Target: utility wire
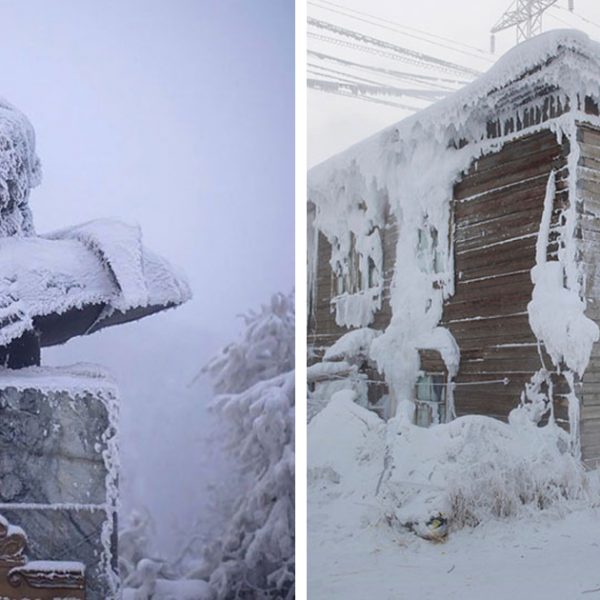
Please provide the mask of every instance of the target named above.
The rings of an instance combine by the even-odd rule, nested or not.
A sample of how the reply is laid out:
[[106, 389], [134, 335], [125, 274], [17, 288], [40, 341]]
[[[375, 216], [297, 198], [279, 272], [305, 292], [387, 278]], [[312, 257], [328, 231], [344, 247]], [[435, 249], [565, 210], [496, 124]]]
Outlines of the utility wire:
[[353, 9], [344, 6], [327, 0], [318, 0], [320, 3], [329, 5], [350, 12], [383, 22], [404, 29], [437, 39], [478, 52], [483, 55], [482, 57], [492, 61], [494, 60], [489, 56], [490, 53], [485, 50], [456, 41], [449, 38], [404, 25], [394, 21], [371, 14], [366, 12]]
[[572, 24], [568, 22], [549, 11], [548, 10], [547, 15], [553, 19], [567, 26], [567, 27], [572, 28], [573, 26]]
[[314, 80], [313, 78], [312, 82], [314, 86], [319, 85], [326, 87], [336, 86], [349, 91], [356, 95], [363, 94], [367, 95], [400, 97], [411, 96], [417, 97], [418, 99], [431, 101], [431, 96], [424, 95], [418, 96], [414, 95], [415, 90], [405, 90], [392, 87], [355, 82], [349, 80], [343, 81]]
[[[406, 72], [407, 71], [398, 71], [394, 69], [383, 68], [347, 60], [324, 53], [308, 50], [308, 55], [315, 57], [321, 60], [326, 60], [350, 67], [355, 67], [359, 69], [375, 72], [402, 80], [407, 80], [416, 81], [428, 85], [435, 84], [439, 87], [447, 87], [442, 84], [448, 84], [463, 85], [469, 83], [467, 80], [452, 79], [443, 77]], [[448, 90], [453, 89], [448, 87]]]
[[312, 26], [332, 32], [340, 36], [348, 37], [364, 44], [369, 44], [392, 52], [396, 54], [409, 57], [425, 65], [448, 70], [470, 76], [476, 76], [480, 74], [480, 71], [473, 69], [423, 53], [418, 52], [348, 29], [320, 20], [308, 17], [308, 24]]
[[422, 68], [438, 70], [445, 72], [455, 73], [455, 71], [451, 71], [447, 69], [434, 67], [434, 65], [413, 59], [408, 56], [386, 51], [380, 48], [368, 46], [338, 38], [309, 31], [307, 37], [317, 40], [326, 42], [330, 44], [355, 50], [365, 53], [382, 57], [401, 62]]
[[[399, 23], [394, 27], [380, 23], [358, 16], [351, 14], [345, 10], [340, 10], [326, 6], [320, 5], [309, 0], [308, 4], [316, 7], [325, 10], [344, 16], [378, 27], [409, 37], [423, 41], [427, 43], [436, 45], [443, 48], [447, 49], [480, 59], [486, 60], [491, 63], [493, 60], [486, 56], [469, 51], [460, 49], [447, 44], [426, 39], [422, 36], [417, 35], [413, 33], [409, 33], [398, 28]], [[334, 6], [340, 6], [329, 2], [326, 4], [331, 4]], [[376, 19], [378, 17], [370, 17]]]
[[344, 92], [339, 86], [333, 85], [329, 82], [322, 81], [308, 78], [307, 81], [308, 87], [323, 92], [338, 95], [348, 98], [353, 98], [385, 105], [409, 111], [413, 113], [420, 109], [417, 107], [403, 104], [359, 94], [348, 93], [348, 91]]
[[363, 83], [372, 87], [366, 88], [372, 92], [376, 91], [384, 95], [410, 96], [429, 101], [439, 99], [447, 95], [446, 91], [438, 90], [414, 89], [398, 88], [394, 86], [389, 86], [373, 80], [360, 77], [341, 71], [309, 63], [308, 66], [312, 69], [311, 73], [323, 77], [323, 73], [314, 71], [315, 68], [326, 72], [325, 76], [335, 79], [345, 78], [345, 83]]
[[556, 8], [564, 11], [574, 15], [585, 22], [594, 26], [600, 28], [600, 24], [597, 23], [585, 17], [574, 11], [571, 11], [568, 9], [559, 5], [555, 5], [551, 8]]

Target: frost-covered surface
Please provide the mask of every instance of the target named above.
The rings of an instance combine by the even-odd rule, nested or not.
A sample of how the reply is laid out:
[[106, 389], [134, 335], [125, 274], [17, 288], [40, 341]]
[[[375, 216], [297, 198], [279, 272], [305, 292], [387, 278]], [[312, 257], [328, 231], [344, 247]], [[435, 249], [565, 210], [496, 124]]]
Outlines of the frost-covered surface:
[[[65, 367], [32, 367], [16, 370], [0, 368], [0, 390], [12, 388], [22, 391], [33, 389], [43, 393], [59, 392], [68, 394], [71, 402], [85, 401], [86, 396], [92, 396], [102, 401], [108, 414], [108, 426], [101, 436], [105, 446], [102, 457], [106, 471], [105, 485], [106, 499], [102, 504], [92, 505], [83, 505], [60, 504], [44, 505], [17, 503], [11, 507], [23, 510], [27, 508], [53, 510], [77, 510], [81, 508], [104, 511], [107, 515], [102, 524], [101, 537], [103, 551], [99, 559], [102, 570], [107, 575], [109, 586], [116, 598], [121, 587], [112, 566], [113, 533], [115, 522], [114, 518], [118, 500], [118, 476], [119, 466], [118, 443], [118, 427], [119, 399], [117, 386], [108, 373], [100, 367], [83, 363]], [[11, 505], [3, 503], [3, 508], [10, 509]]]
[[198, 533], [192, 523], [182, 540], [180, 556], [168, 565], [152, 558], [148, 520], [139, 515], [123, 531], [125, 544], [122, 562], [127, 598], [147, 598], [143, 595], [155, 582], [157, 598], [164, 598], [158, 593], [192, 593], [191, 598], [225, 600], [236, 598], [260, 599], [275, 598], [294, 598], [294, 405], [294, 337], [295, 327], [293, 294], [275, 294], [269, 303], [244, 316], [246, 328], [240, 340], [229, 345], [207, 365], [203, 372], [210, 376], [217, 394], [211, 406], [222, 426], [219, 439], [215, 440], [230, 455], [235, 466], [219, 476], [230, 488], [225, 495], [221, 489], [213, 490], [217, 520], [222, 524], [209, 540]]
[[32, 318], [55, 313], [60, 314], [70, 309], [83, 307], [90, 304], [106, 304], [102, 318], [108, 317], [116, 310], [123, 312], [136, 308], [173, 306], [185, 302], [190, 296], [190, 288], [184, 279], [167, 262], [142, 248], [140, 229], [114, 221], [96, 221], [74, 229], [58, 232], [46, 237], [16, 237], [0, 238], [0, 315], [2, 319], [0, 330], [0, 345], [5, 345], [33, 327]]
[[542, 219], [536, 247], [536, 263], [531, 272], [534, 288], [531, 301], [528, 306], [529, 321], [534, 334], [544, 345], [553, 362], [557, 366], [564, 362], [569, 369], [582, 376], [590, 357], [593, 345], [599, 338], [599, 327], [590, 319], [584, 315], [585, 303], [580, 297], [579, 290], [565, 287], [565, 268], [562, 261], [547, 261], [547, 253], [550, 219], [553, 208], [552, 204], [555, 194], [554, 173], [551, 173], [548, 183]]
[[111, 301], [111, 307], [124, 312], [132, 308], [152, 306], [163, 306], [181, 304], [191, 297], [190, 289], [184, 276], [164, 259], [147, 250], [142, 243], [142, 234], [139, 226], [130, 225], [111, 219], [100, 219], [70, 228], [46, 234], [45, 238], [55, 240], [76, 240], [101, 259], [102, 266], [111, 274], [118, 286], [118, 292]]
[[473, 529], [464, 529], [451, 535], [445, 544], [435, 544], [421, 539], [410, 533], [391, 533], [386, 525], [364, 526], [355, 522], [352, 530], [340, 529], [338, 515], [328, 515], [319, 499], [312, 498], [309, 505], [308, 597], [312, 600], [326, 600], [341, 598], [347, 600], [415, 598], [433, 600], [503, 600], [510, 598], [517, 600], [542, 598], [546, 600], [587, 599], [597, 597], [600, 580], [597, 565], [600, 554], [597, 523], [600, 516], [599, 508], [586, 508], [564, 515], [549, 511], [532, 516], [501, 521], [491, 520]]
[[105, 304], [105, 309], [100, 319], [109, 318], [114, 311], [126, 312], [130, 310], [149, 307], [157, 308], [178, 305], [190, 299], [190, 289], [184, 277], [163, 259], [143, 248], [140, 229], [112, 220], [98, 220], [49, 234], [42, 238], [36, 235], [28, 201], [30, 189], [41, 182], [41, 166], [35, 150], [35, 134], [32, 126], [24, 115], [4, 101], [0, 99], [0, 347], [33, 328], [32, 318], [54, 313], [58, 314], [90, 304]]
[[[443, 300], [453, 294], [454, 270], [449, 223], [453, 183], [482, 154], [499, 150], [506, 142], [544, 128], [554, 130], [558, 138], [568, 137], [572, 150], [569, 159], [570, 208], [565, 211], [560, 258], [566, 281], [559, 295], [560, 308], [569, 307], [557, 330], [584, 333], [585, 341], [578, 350], [570, 342], [575, 335], [552, 335], [546, 319], [533, 317], [540, 337], [548, 340], [555, 355], [568, 360], [576, 373], [585, 368], [588, 347], [596, 335], [588, 323], [574, 314], [581, 314], [581, 275], [576, 264], [575, 216], [577, 149], [575, 119], [598, 121], [580, 110], [580, 101], [585, 96], [600, 99], [600, 46], [579, 31], [557, 30], [528, 41], [511, 50], [485, 74], [455, 94], [356, 145], [309, 171], [309, 197], [316, 207], [314, 224], [334, 246], [332, 265], [337, 273], [354, 237], [355, 250], [361, 256], [371, 232], [381, 230], [386, 202], [398, 228], [397, 257], [391, 289], [392, 322], [371, 347], [371, 355], [387, 379], [393, 403], [401, 406], [400, 413], [410, 419], [414, 411], [411, 401], [419, 368], [418, 348], [440, 351], [450, 372], [455, 372], [459, 359], [456, 344], [439, 329]], [[542, 108], [541, 91], [550, 89], [557, 104], [571, 111], [553, 120], [516, 131], [528, 111]], [[532, 311], [549, 309], [549, 294], [557, 291], [556, 266], [539, 267]], [[342, 325], [366, 326], [377, 307], [372, 302], [353, 308], [354, 314], [345, 309]], [[498, 122], [500, 130], [496, 138], [488, 139], [488, 122]]]
[[325, 360], [338, 360], [351, 359], [357, 357], [368, 357], [370, 348], [372, 341], [382, 332], [369, 328], [360, 328], [349, 332], [340, 337], [336, 342], [325, 351], [323, 358]]
[[118, 389], [116, 383], [108, 372], [100, 366], [93, 364], [80, 363], [74, 365], [59, 367], [31, 367], [15, 370], [0, 367], [0, 389], [13, 388], [24, 390], [34, 388], [43, 392], [67, 392], [72, 397], [77, 398], [90, 394], [96, 395], [103, 394], [114, 396], [118, 396]]
[[352, 356], [352, 363], [341, 360], [320, 362], [309, 366], [307, 370], [307, 380], [309, 387], [307, 402], [307, 417], [309, 422], [327, 405], [332, 395], [339, 391], [346, 390], [353, 390], [358, 398], [367, 399], [368, 387], [366, 374], [359, 372], [355, 356]]
[[34, 235], [34, 227], [30, 209], [28, 203], [30, 189], [38, 185], [41, 179], [41, 171], [40, 162], [35, 152], [35, 134], [33, 128], [27, 118], [21, 112], [4, 100], [0, 100], [0, 237], [16, 235]]
[[[544, 346], [558, 372], [562, 371], [570, 388], [568, 396], [571, 450], [578, 456], [580, 452], [579, 425], [580, 415], [579, 399], [575, 395], [574, 387], [575, 375], [582, 377], [590, 359], [593, 345], [600, 337], [600, 331], [596, 323], [584, 315], [586, 305], [581, 296], [580, 282], [582, 278], [576, 263], [574, 245], [576, 186], [571, 186], [570, 206], [565, 213], [565, 223], [559, 231], [559, 247], [558, 260], [547, 261], [551, 217], [556, 190], [555, 173], [551, 172], [548, 181], [543, 206], [543, 211], [536, 243], [536, 264], [531, 270], [531, 279], [534, 286], [531, 300], [527, 307], [530, 326], [536, 337]], [[550, 418], [553, 419], [552, 385], [546, 365], [541, 367], [526, 387], [524, 397], [531, 401], [535, 411], [534, 420], [539, 420], [546, 410], [550, 410]], [[544, 381], [548, 393], [542, 393], [540, 385]], [[576, 160], [571, 159], [571, 168], [576, 169]], [[577, 148], [571, 153], [577, 157]]]
[[208, 583], [204, 581], [184, 579], [180, 580], [169, 580], [159, 576], [162, 565], [160, 562], [144, 558], [138, 562], [136, 571], [127, 579], [128, 586], [123, 593], [123, 600], [214, 600], [215, 596]]
[[295, 460], [295, 382], [293, 367], [295, 323], [294, 296], [277, 294], [261, 310], [246, 316], [246, 329], [241, 342], [230, 346], [207, 367], [216, 391], [221, 393], [215, 398], [214, 407], [227, 427], [227, 446], [238, 464], [243, 477], [240, 493], [227, 527], [213, 552], [214, 565], [209, 581], [218, 599], [239, 598], [293, 598], [295, 570], [294, 474]]
[[[588, 507], [600, 504], [599, 486], [593, 475], [586, 474], [569, 451], [569, 435], [553, 424], [537, 428], [520, 408], [514, 411], [508, 424], [486, 417], [462, 417], [448, 424], [436, 425], [426, 429], [404, 423], [384, 422], [371, 412], [356, 405], [352, 392], [342, 392], [333, 397], [327, 407], [310, 422], [308, 431], [309, 537], [309, 594], [315, 598], [341, 597], [348, 598], [380, 597], [391, 598], [401, 590], [406, 597], [460, 597], [444, 594], [444, 582], [452, 583], [455, 594], [470, 576], [481, 583], [468, 562], [470, 539], [490, 558], [496, 550], [495, 536], [508, 540], [520, 529], [538, 521], [547, 536], [550, 529], [573, 510], [587, 509], [594, 523], [598, 515]], [[447, 545], [436, 545], [422, 540], [413, 533], [422, 530], [430, 517], [443, 512], [451, 524]], [[391, 568], [380, 580], [369, 572], [386, 563]], [[457, 579], [444, 577], [454, 563], [462, 575]], [[592, 537], [587, 531], [581, 540], [597, 541], [597, 527]], [[540, 561], [546, 566], [547, 555], [540, 551]], [[463, 559], [454, 558], [456, 552], [466, 553]], [[463, 524], [479, 526], [461, 530]], [[476, 592], [462, 597], [477, 598]], [[424, 593], [415, 593], [418, 585]], [[526, 544], [524, 535], [518, 541]], [[468, 584], [463, 592], [469, 594]]]
[[249, 388], [255, 383], [271, 378], [281, 373], [291, 371], [294, 367], [294, 341], [295, 321], [294, 300], [293, 295], [280, 294], [273, 295], [269, 303], [264, 305], [257, 311], [251, 311], [242, 317], [246, 326], [241, 339], [228, 345], [203, 368], [203, 372], [211, 377], [215, 390], [219, 393], [236, 393]]
[[294, 371], [256, 384], [240, 394], [223, 396], [217, 399], [217, 408], [232, 424], [231, 447], [247, 477], [247, 490], [239, 501], [223, 538], [220, 563], [211, 575], [210, 582], [220, 598], [246, 597], [251, 591], [255, 594], [247, 597], [267, 598], [274, 594], [282, 598], [293, 599], [294, 565], [294, 469], [295, 465], [294, 442]]

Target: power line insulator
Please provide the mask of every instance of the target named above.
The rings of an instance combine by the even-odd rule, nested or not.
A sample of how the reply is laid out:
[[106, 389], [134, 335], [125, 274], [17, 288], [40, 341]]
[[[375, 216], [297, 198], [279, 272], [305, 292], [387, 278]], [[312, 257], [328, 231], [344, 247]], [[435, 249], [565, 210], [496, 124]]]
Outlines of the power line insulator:
[[569, 0], [568, 4], [568, 8], [572, 13], [574, 10], [574, 0]]
[[492, 33], [490, 37], [490, 51], [493, 55], [495, 52], [495, 34]]

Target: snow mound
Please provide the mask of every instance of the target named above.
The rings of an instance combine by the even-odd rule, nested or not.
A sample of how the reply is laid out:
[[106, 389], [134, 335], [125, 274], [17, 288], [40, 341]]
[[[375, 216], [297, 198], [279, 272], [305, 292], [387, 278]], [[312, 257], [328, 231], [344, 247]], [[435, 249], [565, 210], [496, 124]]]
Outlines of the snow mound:
[[378, 457], [382, 457], [385, 424], [376, 414], [361, 407], [355, 403], [356, 392], [347, 389], [335, 393], [328, 404], [312, 420], [308, 427], [308, 482], [314, 484], [323, 481], [339, 484], [348, 492], [371, 487], [378, 474], [377, 468]]
[[582, 466], [569, 452], [569, 436], [555, 424], [537, 427], [520, 408], [512, 412], [509, 424], [483, 416], [461, 417], [449, 423], [420, 428], [397, 419], [385, 423], [374, 414], [355, 404], [353, 392], [344, 391], [334, 395], [329, 403], [310, 423], [308, 429], [308, 461], [311, 496], [324, 494], [324, 503], [337, 503], [335, 510], [328, 509], [347, 529], [362, 524], [384, 522], [412, 527], [426, 523], [434, 516], [440, 514], [447, 518], [454, 529], [492, 519], [521, 516], [531, 511], [549, 509], [568, 510], [571, 503], [589, 497], [589, 484]]

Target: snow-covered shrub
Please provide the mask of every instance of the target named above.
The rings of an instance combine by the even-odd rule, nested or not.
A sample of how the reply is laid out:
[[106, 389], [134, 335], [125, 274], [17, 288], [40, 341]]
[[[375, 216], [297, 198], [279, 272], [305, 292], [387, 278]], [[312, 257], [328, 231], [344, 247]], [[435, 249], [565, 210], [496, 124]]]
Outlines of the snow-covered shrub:
[[240, 341], [229, 345], [202, 370], [212, 378], [217, 395], [211, 407], [220, 418], [222, 443], [237, 465], [234, 471], [219, 474], [224, 484], [212, 487], [213, 502], [208, 504], [216, 527], [209, 530], [190, 523], [188, 535], [182, 535], [179, 555], [168, 563], [152, 554], [149, 520], [138, 514], [133, 515], [130, 522], [121, 532], [124, 597], [131, 600], [201, 600], [294, 598], [294, 295], [275, 294], [269, 304], [244, 316], [246, 328]]
[[363, 523], [387, 522], [405, 525], [415, 530], [440, 513], [456, 528], [496, 518], [516, 516], [542, 509], [568, 509], [575, 502], [589, 497], [590, 491], [586, 475], [580, 463], [569, 451], [569, 435], [553, 423], [539, 428], [521, 408], [513, 411], [509, 424], [487, 417], [472, 415], [458, 418], [449, 423], [423, 428], [396, 419], [386, 423], [354, 402], [353, 392], [343, 391], [334, 395], [329, 403], [311, 422], [308, 429], [309, 465], [309, 485], [324, 501], [344, 504], [331, 509], [331, 513], [351, 515], [359, 511], [345, 527], [359, 526]]
[[210, 577], [210, 583], [219, 599], [238, 598], [292, 598], [294, 593], [294, 309], [293, 295], [276, 294], [267, 306], [245, 317], [246, 329], [241, 341], [230, 345], [204, 369], [215, 381], [215, 390], [221, 393], [214, 400], [213, 409], [220, 415], [225, 426], [227, 448], [237, 461], [243, 475], [239, 498], [220, 543], [215, 567]]
[[579, 462], [569, 451], [569, 436], [555, 424], [539, 427], [529, 420], [513, 421], [509, 425], [486, 417], [460, 417], [449, 430], [448, 445], [446, 453], [447, 491], [454, 526], [473, 525], [492, 517], [516, 516], [526, 510], [546, 509], [552, 507], [560, 508], [564, 501], [582, 498], [586, 489], [584, 472]]
[[121, 527], [119, 531], [119, 572], [122, 580], [126, 582], [130, 576], [134, 573], [139, 562], [151, 554], [151, 542], [153, 535], [153, 524], [151, 516], [148, 512], [133, 511]]
[[263, 305], [259, 311], [251, 311], [242, 317], [246, 327], [241, 340], [230, 344], [217, 354], [202, 371], [211, 377], [216, 393], [237, 393], [246, 390], [259, 381], [266, 380], [294, 369], [295, 354], [294, 349], [294, 329], [295, 323], [294, 296], [279, 293], [273, 295], [268, 305]]

